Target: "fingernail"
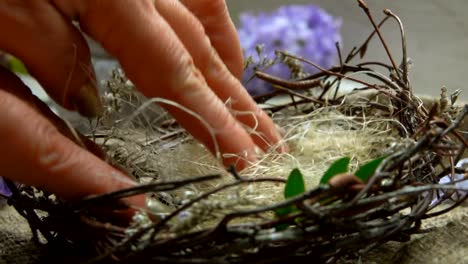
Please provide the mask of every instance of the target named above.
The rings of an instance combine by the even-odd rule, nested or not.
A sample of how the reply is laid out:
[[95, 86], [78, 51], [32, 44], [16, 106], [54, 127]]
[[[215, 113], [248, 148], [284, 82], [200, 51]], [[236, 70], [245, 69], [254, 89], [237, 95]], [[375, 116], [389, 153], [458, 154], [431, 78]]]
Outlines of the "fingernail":
[[76, 97], [74, 98], [74, 102], [76, 109], [81, 115], [89, 118], [93, 118], [99, 116], [102, 112], [103, 107], [99, 97], [95, 85], [91, 83], [93, 82], [89, 82], [82, 86]]

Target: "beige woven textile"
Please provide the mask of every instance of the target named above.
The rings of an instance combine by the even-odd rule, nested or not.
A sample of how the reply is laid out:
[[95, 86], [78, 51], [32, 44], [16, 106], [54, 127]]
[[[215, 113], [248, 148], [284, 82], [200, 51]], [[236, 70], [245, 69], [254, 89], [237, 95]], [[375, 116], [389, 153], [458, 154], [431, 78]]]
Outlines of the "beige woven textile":
[[20, 264], [40, 263], [41, 256], [41, 252], [39, 249], [31, 240], [32, 235], [26, 220], [16, 212], [14, 208], [9, 206], [4, 206], [0, 211], [0, 263], [16, 264]]

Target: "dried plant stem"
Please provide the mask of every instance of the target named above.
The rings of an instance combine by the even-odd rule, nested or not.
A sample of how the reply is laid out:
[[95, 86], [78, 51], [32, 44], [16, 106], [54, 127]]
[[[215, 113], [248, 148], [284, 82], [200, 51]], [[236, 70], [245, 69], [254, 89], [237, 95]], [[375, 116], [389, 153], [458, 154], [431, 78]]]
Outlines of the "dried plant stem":
[[333, 72], [323, 68], [317, 64], [311, 61], [304, 58], [295, 56], [287, 53], [288, 52], [280, 52], [285, 56], [286, 56], [302, 61], [311, 65], [315, 67], [321, 71], [331, 76], [335, 76], [343, 79], [347, 79], [374, 89], [388, 96], [397, 101], [403, 100], [378, 86], [359, 79], [348, 76], [337, 72]]
[[361, 7], [362, 8], [369, 19], [375, 30], [390, 60], [394, 69], [396, 69], [396, 73], [399, 78], [401, 80], [401, 76], [396, 63], [395, 62], [386, 42], [381, 33], [378, 25], [376, 24], [374, 19], [370, 11], [370, 10], [364, 0], [358, 0], [360, 8]]
[[[354, 59], [357, 54], [360, 54], [361, 59], [365, 54], [367, 50], [369, 43], [375, 34], [376, 32], [375, 28], [372, 33], [369, 36], [363, 43], [359, 48], [354, 47], [349, 54], [345, 60], [345, 63], [349, 63], [352, 59]], [[378, 28], [380, 29], [380, 27], [390, 18], [387, 16], [378, 24]]]
[[404, 87], [411, 89], [410, 84], [408, 78], [409, 73], [408, 72], [408, 62], [406, 38], [405, 31], [401, 19], [390, 10], [385, 8], [384, 13], [388, 16], [394, 18], [397, 22], [399, 26], [401, 36], [402, 46], [402, 61], [401, 66], [403, 73], [403, 81], [405, 86]]
[[79, 203], [74, 206], [74, 211], [78, 211], [82, 210], [91, 205], [96, 205], [106, 203], [106, 202], [118, 200], [124, 198], [142, 194], [150, 192], [159, 192], [172, 190], [194, 183], [198, 183], [203, 181], [207, 181], [219, 179], [222, 175], [217, 174], [215, 175], [211, 175], [196, 177], [191, 178], [177, 181], [152, 183], [140, 185], [133, 187], [98, 195], [89, 196], [80, 201]]
[[301, 90], [306, 89], [310, 89], [315, 87], [319, 87], [323, 85], [321, 79], [304, 80], [290, 81], [279, 78], [260, 71], [256, 71], [255, 73], [257, 77], [263, 80], [267, 81], [272, 84], [281, 86], [290, 89], [299, 89]]

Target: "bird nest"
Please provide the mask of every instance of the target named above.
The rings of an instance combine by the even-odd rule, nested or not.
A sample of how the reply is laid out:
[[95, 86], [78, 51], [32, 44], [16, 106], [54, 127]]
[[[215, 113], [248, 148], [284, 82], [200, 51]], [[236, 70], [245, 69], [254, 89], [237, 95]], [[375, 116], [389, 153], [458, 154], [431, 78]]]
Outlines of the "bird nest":
[[[277, 61], [298, 67], [299, 62], [316, 66], [321, 72], [299, 80], [283, 80], [258, 71], [256, 75], [277, 89], [270, 94], [255, 98], [284, 131], [284, 142], [291, 148], [288, 153], [267, 152], [262, 154], [260, 160], [244, 171], [226, 170], [219, 167], [219, 162], [154, 103], [177, 105], [162, 99], [147, 99], [140, 95], [119, 70], [114, 71], [112, 79], [107, 82], [108, 90], [103, 99], [108, 110], [104, 116], [92, 123], [86, 137], [78, 136], [95, 153], [136, 178], [141, 183], [137, 187], [89, 197], [74, 203], [63, 201], [50, 194], [32, 187], [8, 184], [13, 193], [8, 202], [29, 221], [36, 243], [47, 243], [54, 253], [88, 263], [134, 262], [201, 263], [224, 262], [265, 263], [307, 259], [327, 263], [352, 261], [388, 241], [408, 241], [412, 235], [428, 231], [421, 226], [427, 219], [446, 213], [467, 199], [467, 190], [456, 184], [466, 179], [467, 171], [454, 165], [461, 159], [468, 144], [460, 128], [468, 112], [468, 106], [455, 106], [456, 94], [448, 95], [444, 88], [441, 97], [432, 104], [426, 104], [414, 94], [408, 77], [408, 61], [403, 27], [399, 18], [389, 10], [384, 10], [385, 18], [377, 24], [365, 3], [357, 1], [375, 28], [364, 44], [354, 49], [344, 58], [337, 47], [341, 64], [326, 70], [310, 61], [279, 50]], [[396, 20], [402, 34], [402, 63], [397, 65], [379, 29], [389, 19]], [[137, 208], [130, 222], [108, 212], [128, 207], [121, 199], [139, 194], [147, 194], [147, 208]], [[379, 38], [387, 53], [390, 63], [363, 61], [368, 43], [374, 37]], [[374, 163], [370, 174], [362, 178], [362, 169]], [[346, 83], [360, 88], [352, 91], [341, 91]], [[448, 183], [438, 184], [444, 175], [451, 175]], [[338, 169], [344, 160], [347, 170]], [[463, 174], [464, 179], [455, 179], [456, 174]], [[106, 154], [100, 153], [96, 145], [105, 150]]]

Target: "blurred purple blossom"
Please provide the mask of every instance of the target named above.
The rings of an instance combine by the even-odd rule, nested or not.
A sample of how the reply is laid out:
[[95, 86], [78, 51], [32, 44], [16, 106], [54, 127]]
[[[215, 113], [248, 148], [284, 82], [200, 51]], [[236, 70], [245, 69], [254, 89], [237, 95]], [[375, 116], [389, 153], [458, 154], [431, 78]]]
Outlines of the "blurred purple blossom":
[[[254, 72], [254, 67], [260, 63], [264, 58], [275, 59], [275, 50], [282, 50], [294, 55], [306, 58], [326, 68], [330, 67], [337, 61], [337, 52], [335, 43], [341, 43], [340, 29], [341, 25], [341, 19], [335, 18], [317, 6], [313, 5], [289, 5], [281, 7], [272, 13], [266, 13], [262, 12], [257, 15], [246, 13], [241, 14], [240, 19], [240, 25], [238, 31], [245, 58], [251, 57], [253, 61], [247, 69], [244, 78], [244, 82], [249, 92], [253, 95], [257, 95], [266, 93], [272, 90], [271, 85], [256, 78], [248, 81], [252, 76]], [[264, 70], [264, 71], [275, 76], [287, 79], [302, 77], [303, 76], [294, 76], [286, 65], [281, 63], [278, 63]], [[311, 66], [308, 65], [303, 67], [303, 72], [310, 74], [318, 71]], [[258, 45], [263, 45], [261, 56], [259, 58], [257, 48]]]
[[1, 200], [1, 196], [8, 197], [9, 197], [13, 194], [12, 193], [8, 187], [4, 179], [0, 176], [0, 198]]
[[[464, 174], [460, 174], [456, 173], [453, 175], [453, 179], [451, 175], [447, 175], [442, 177], [439, 181], [439, 184], [453, 184], [453, 181], [457, 181], [458, 182], [454, 184], [458, 188], [464, 189], [468, 189], [468, 179], [466, 179]], [[464, 158], [466, 159], [461, 159], [456, 165], [455, 167], [466, 171], [468, 168], [468, 158]], [[431, 205], [439, 201], [436, 195], [435, 194], [434, 197], [431, 203]], [[441, 198], [445, 193], [446, 192], [438, 190], [438, 194]], [[457, 194], [456, 193], [451, 196], [455, 199], [459, 198]], [[468, 193], [468, 192], [464, 191], [460, 191], [461, 195]]]

